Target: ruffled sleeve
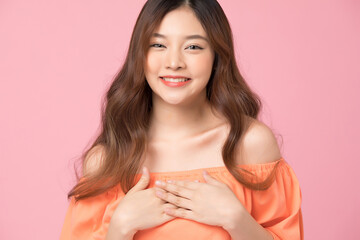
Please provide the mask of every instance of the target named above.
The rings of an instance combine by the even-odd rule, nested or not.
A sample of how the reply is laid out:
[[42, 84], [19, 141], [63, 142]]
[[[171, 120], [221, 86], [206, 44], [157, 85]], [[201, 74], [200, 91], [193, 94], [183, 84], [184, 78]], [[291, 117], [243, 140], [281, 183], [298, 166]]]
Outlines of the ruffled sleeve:
[[124, 195], [117, 186], [100, 195], [79, 201], [75, 203], [74, 197], [71, 198], [61, 233], [60, 240], [104, 240], [106, 236], [107, 231], [112, 215], [121, 199], [125, 196]]
[[[301, 208], [302, 195], [298, 180], [292, 168], [282, 159], [279, 163], [275, 180], [267, 190], [263, 191], [252, 191], [252, 195], [251, 199], [253, 199], [251, 210], [251, 214], [256, 220], [260, 224], [267, 230], [270, 232], [275, 240], [284, 239], [290, 239], [292, 240], [303, 239], [303, 222]], [[265, 175], [269, 173], [271, 169], [266, 167], [262, 170], [262, 174]]]

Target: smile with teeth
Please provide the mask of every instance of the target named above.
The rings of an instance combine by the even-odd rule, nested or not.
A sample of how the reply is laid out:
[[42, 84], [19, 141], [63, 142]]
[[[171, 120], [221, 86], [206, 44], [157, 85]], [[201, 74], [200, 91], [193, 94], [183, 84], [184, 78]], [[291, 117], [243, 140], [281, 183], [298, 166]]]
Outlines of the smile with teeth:
[[189, 80], [191, 79], [185, 78], [167, 78], [161, 77], [162, 79], [168, 82], [184, 82]]

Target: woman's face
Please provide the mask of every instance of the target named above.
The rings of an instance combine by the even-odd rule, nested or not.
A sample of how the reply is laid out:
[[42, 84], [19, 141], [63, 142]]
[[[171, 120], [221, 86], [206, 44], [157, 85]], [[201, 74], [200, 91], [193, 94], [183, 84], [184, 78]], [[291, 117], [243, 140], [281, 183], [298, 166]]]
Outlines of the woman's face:
[[206, 98], [206, 86], [209, 80], [212, 70], [215, 55], [207, 39], [207, 34], [193, 12], [189, 7], [181, 7], [166, 14], [162, 21], [151, 37], [144, 70], [147, 81], [153, 92], [153, 98], [154, 102], [161, 101], [171, 104], [178, 105], [186, 105]]

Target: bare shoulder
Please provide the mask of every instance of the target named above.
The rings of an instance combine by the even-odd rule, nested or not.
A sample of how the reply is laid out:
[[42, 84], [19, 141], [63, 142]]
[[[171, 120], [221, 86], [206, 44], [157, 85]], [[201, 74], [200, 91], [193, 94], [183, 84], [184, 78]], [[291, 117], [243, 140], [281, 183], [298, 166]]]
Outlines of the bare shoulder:
[[269, 163], [277, 160], [281, 158], [281, 154], [276, 137], [274, 136], [273, 132], [267, 125], [256, 119], [252, 118], [250, 120], [250, 125], [248, 129], [244, 135], [239, 145], [239, 154], [237, 154], [238, 164], [256, 164]]
[[92, 173], [99, 169], [103, 160], [105, 152], [105, 147], [101, 145], [97, 145], [91, 149], [86, 156], [83, 163], [83, 175], [87, 175]]

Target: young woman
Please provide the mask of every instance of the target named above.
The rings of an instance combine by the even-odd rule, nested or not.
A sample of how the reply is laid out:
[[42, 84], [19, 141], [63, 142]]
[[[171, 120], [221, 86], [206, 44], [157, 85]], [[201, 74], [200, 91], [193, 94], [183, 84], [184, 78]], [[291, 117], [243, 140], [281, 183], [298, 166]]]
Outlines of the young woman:
[[275, 137], [269, 127], [256, 119], [262, 103], [250, 89], [240, 74], [235, 61], [231, 29], [224, 13], [216, 0], [148, 0], [144, 6], [137, 20], [132, 36], [126, 61], [108, 91], [102, 122], [102, 132], [83, 156], [83, 176], [67, 196], [71, 199], [60, 239], [222, 239], [303, 239], [303, 231], [301, 211], [301, 192], [298, 181], [292, 169], [282, 157]]

